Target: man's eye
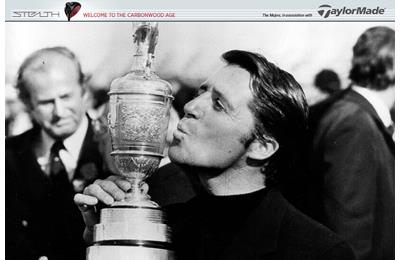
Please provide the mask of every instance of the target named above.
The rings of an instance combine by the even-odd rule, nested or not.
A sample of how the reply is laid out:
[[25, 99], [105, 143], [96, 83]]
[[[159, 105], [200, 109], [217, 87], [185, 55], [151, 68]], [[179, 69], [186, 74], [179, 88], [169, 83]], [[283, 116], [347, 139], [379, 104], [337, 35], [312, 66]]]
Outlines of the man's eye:
[[60, 99], [65, 100], [69, 100], [71, 97], [71, 95], [67, 94], [60, 97], [62, 98]]
[[52, 105], [54, 102], [53, 100], [39, 100], [38, 102], [37, 100], [37, 105], [46, 106]]
[[226, 110], [225, 109], [225, 108], [223, 104], [219, 98], [217, 98], [214, 100], [214, 104], [213, 105], [215, 110], [220, 111]]

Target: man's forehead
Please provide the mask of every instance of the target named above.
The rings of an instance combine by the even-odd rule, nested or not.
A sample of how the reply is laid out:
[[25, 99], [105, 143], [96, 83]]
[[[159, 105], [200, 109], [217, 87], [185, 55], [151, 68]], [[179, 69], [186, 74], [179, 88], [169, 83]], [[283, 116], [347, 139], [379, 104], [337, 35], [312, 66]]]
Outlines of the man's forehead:
[[78, 78], [78, 69], [76, 66], [75, 62], [68, 58], [60, 54], [54, 53], [44, 53], [34, 58], [29, 64], [28, 64], [24, 70], [23, 75], [26, 80], [29, 80], [36, 76], [41, 77], [48, 75], [58, 75], [67, 74], [71, 78], [75, 77]]
[[216, 96], [220, 97], [227, 102], [228, 106], [234, 110], [237, 108], [247, 104], [252, 98], [252, 94], [250, 88], [251, 78], [250, 73], [246, 70], [238, 66], [234, 65], [227, 65], [221, 68], [202, 85], [204, 89], [204, 87], [210, 91]]
[[55, 66], [65, 67], [66, 66], [76, 66], [74, 61], [64, 55], [63, 54], [51, 51], [44, 51], [38, 53], [32, 58], [28, 61], [28, 64], [26, 64], [25, 71], [28, 70], [45, 70], [51, 68]]
[[250, 73], [246, 70], [237, 65], [229, 65], [229, 64], [221, 67], [204, 82], [203, 84], [207, 85], [220, 91], [224, 91], [227, 88], [235, 88], [235, 86], [240, 86], [244, 85], [249, 86], [250, 82]]

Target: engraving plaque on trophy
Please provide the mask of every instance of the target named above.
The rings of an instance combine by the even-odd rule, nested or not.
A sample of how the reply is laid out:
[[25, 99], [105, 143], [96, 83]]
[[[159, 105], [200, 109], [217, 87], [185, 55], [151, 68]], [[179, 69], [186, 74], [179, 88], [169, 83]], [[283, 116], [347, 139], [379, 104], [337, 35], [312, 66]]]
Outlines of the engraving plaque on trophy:
[[162, 260], [173, 259], [174, 255], [171, 249], [171, 232], [166, 223], [165, 212], [140, 188], [143, 182], [158, 169], [160, 161], [163, 156], [172, 98], [172, 91], [169, 83], [159, 78], [151, 69], [151, 65], [158, 36], [158, 25], [154, 22], [139, 22], [133, 24], [134, 59], [131, 71], [126, 75], [113, 81], [110, 88], [110, 109], [108, 117], [110, 133], [112, 142], [112, 153], [119, 175], [127, 179], [132, 185], [124, 200], [116, 202], [109, 207], [102, 209], [100, 215], [100, 223], [94, 226], [94, 244], [87, 249], [87, 260], [131, 260], [135, 259], [146, 260]]

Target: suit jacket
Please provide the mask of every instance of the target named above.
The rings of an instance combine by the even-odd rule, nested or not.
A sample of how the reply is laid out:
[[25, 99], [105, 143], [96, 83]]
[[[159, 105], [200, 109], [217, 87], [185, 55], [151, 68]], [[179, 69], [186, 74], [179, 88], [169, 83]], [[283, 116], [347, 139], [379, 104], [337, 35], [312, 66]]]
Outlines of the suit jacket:
[[309, 208], [308, 213], [318, 221], [324, 224], [350, 243], [355, 252], [357, 259], [394, 259], [394, 141], [372, 106], [366, 99], [350, 88], [311, 108], [310, 125], [312, 142], [310, 166], [311, 174]]
[[63, 192], [56, 190], [45, 173], [43, 173], [38, 163], [32, 147], [35, 139], [39, 136], [40, 130], [37, 126], [18, 136], [6, 139], [6, 172], [6, 259], [37, 259], [41, 256], [46, 256], [50, 259], [85, 259], [85, 250], [86, 246], [82, 238], [84, 224], [80, 213], [73, 201], [75, 193], [80, 192], [97, 178], [106, 178], [110, 173], [103, 153], [105, 146], [101, 139], [105, 137], [105, 133], [95, 133], [89, 124], [80, 153], [73, 179]]
[[[272, 189], [263, 197], [261, 202], [250, 214], [242, 226], [237, 226], [232, 243], [225, 248], [218, 259], [232, 260], [237, 259], [245, 260], [258, 259], [278, 260], [299, 259], [338, 259], [345, 260], [354, 259], [353, 253], [347, 243], [325, 227], [302, 214], [284, 199], [279, 191]], [[208, 238], [204, 236], [201, 227], [204, 224], [196, 212], [197, 208], [194, 209], [195, 199], [184, 204], [172, 205], [168, 207], [168, 211], [174, 233], [175, 249], [179, 259], [203, 259], [197, 248], [207, 247]]]

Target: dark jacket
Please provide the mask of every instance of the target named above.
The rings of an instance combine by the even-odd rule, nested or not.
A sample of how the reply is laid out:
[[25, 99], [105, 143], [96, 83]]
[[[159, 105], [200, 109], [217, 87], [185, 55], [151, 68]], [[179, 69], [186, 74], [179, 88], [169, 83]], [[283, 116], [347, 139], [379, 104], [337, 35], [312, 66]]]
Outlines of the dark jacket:
[[[243, 225], [238, 225], [234, 233], [232, 243], [224, 248], [217, 259], [239, 259], [243, 260], [260, 259], [276, 260], [295, 259], [339, 259], [344, 260], [355, 259], [349, 245], [325, 227], [302, 214], [284, 199], [279, 191], [272, 189], [263, 197], [261, 201], [249, 215]], [[194, 199], [184, 204], [169, 206], [168, 210], [172, 227], [174, 231], [175, 247], [179, 259], [202, 259], [213, 260], [209, 258], [204, 258], [198, 248], [212, 246], [201, 228], [204, 224], [202, 219], [193, 206], [197, 201]]]
[[308, 214], [328, 227], [350, 243], [355, 252], [357, 259], [394, 259], [394, 142], [391, 135], [381, 121], [371, 104], [361, 95], [349, 88], [329, 99], [312, 107], [310, 119], [311, 139], [311, 153], [310, 166], [311, 172], [309, 192]]
[[42, 171], [33, 150], [34, 141], [38, 136], [41, 130], [37, 126], [18, 136], [6, 139], [5, 159], [6, 163], [5, 177], [6, 185], [6, 259], [37, 259], [41, 256], [46, 256], [50, 259], [85, 259], [85, 250], [86, 246], [82, 238], [84, 224], [80, 213], [73, 201], [74, 193], [83, 191], [84, 187], [99, 178], [106, 178], [110, 173], [106, 164], [105, 155], [101, 153], [105, 148], [102, 139], [106, 137], [106, 132], [95, 133], [89, 123], [89, 126], [81, 150], [74, 176], [65, 192], [60, 192], [55, 189], [50, 180]]

